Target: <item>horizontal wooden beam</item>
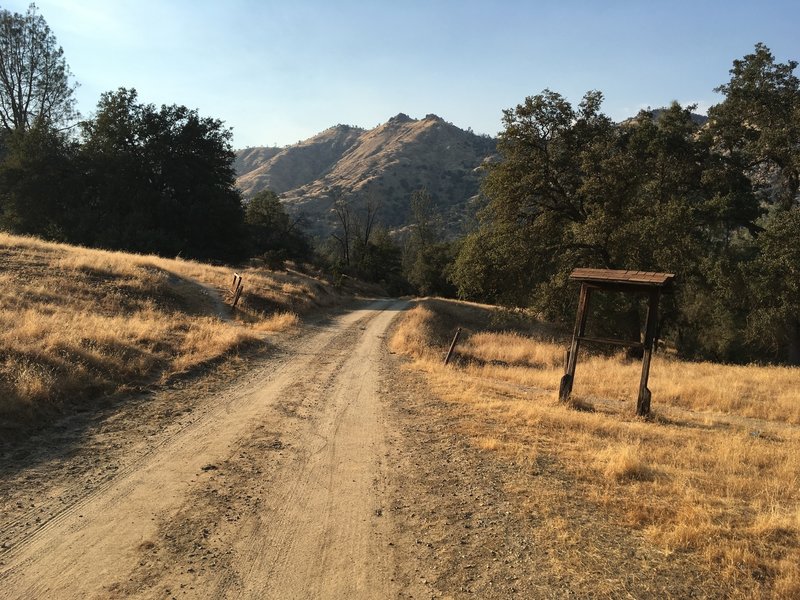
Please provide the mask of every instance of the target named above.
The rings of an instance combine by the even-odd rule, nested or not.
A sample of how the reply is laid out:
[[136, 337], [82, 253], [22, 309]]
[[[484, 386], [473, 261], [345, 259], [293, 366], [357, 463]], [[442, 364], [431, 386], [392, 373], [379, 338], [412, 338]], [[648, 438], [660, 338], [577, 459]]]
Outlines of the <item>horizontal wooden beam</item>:
[[570, 275], [570, 280], [589, 282], [603, 284], [622, 284], [635, 286], [654, 287], [661, 287], [670, 283], [676, 276], [671, 273], [663, 273], [627, 270], [620, 270], [585, 268], [575, 268]]
[[644, 348], [644, 344], [641, 342], [622, 340], [610, 338], [603, 338], [584, 336], [576, 338], [581, 341], [611, 345], [615, 345], [634, 348]]
[[585, 284], [594, 290], [601, 291], [619, 292], [633, 294], [649, 294], [655, 290], [664, 293], [669, 293], [673, 290], [671, 285], [659, 286], [639, 284], [589, 281], [583, 281], [580, 283]]

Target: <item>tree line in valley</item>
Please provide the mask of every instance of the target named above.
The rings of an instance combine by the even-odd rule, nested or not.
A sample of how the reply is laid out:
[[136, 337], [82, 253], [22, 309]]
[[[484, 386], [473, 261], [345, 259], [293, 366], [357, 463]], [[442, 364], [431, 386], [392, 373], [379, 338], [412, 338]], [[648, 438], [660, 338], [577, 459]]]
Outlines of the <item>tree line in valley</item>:
[[[333, 190], [336, 228], [330, 238], [310, 240], [303, 230], [303, 218], [288, 214], [277, 195], [268, 190], [244, 201], [235, 186], [231, 132], [222, 122], [178, 105], [156, 107], [139, 101], [135, 90], [123, 88], [103, 94], [92, 117], [81, 120], [76, 113], [70, 71], [50, 29], [33, 4], [24, 15], [0, 10], [0, 229], [83, 245], [231, 262], [259, 256], [274, 268], [289, 260], [313, 262], [339, 277], [347, 275], [383, 283], [392, 293], [438, 294], [531, 309], [544, 318], [567, 323], [573, 319], [577, 295], [567, 276], [577, 266], [674, 272], [679, 276], [676, 290], [664, 300], [661, 336], [686, 357], [731, 361], [768, 360], [800, 365], [800, 83], [795, 75], [796, 61], [779, 63], [764, 44], [733, 64], [729, 81], [716, 89], [724, 99], [710, 110], [706, 124], [695, 121], [691, 106], [672, 105], [616, 124], [602, 112], [602, 94], [592, 90], [575, 106], [548, 89], [503, 112], [503, 129], [498, 138], [498, 157], [487, 163], [480, 210], [461, 238], [447, 240], [433, 198], [422, 188], [409, 197], [411, 219], [404, 238], [392, 237], [381, 225], [380, 197], [346, 197]], [[611, 294], [593, 298], [597, 334], [637, 336], [641, 305], [636, 299]]]

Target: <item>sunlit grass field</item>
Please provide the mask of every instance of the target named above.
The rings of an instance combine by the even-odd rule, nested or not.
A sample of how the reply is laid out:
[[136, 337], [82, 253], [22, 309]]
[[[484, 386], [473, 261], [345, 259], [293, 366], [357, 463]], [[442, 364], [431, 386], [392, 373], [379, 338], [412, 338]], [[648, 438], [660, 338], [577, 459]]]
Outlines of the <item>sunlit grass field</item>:
[[90, 398], [162, 381], [259, 342], [267, 335], [295, 326], [301, 313], [340, 301], [340, 295], [326, 281], [294, 272], [274, 272], [250, 267], [243, 272], [244, 292], [237, 311], [230, 310], [232, 269], [190, 261], [104, 251], [44, 242], [33, 238], [0, 234], [0, 419], [34, 419], [69, 405], [78, 407]]
[[[716, 586], [722, 585], [729, 597], [800, 598], [800, 369], [771, 366], [740, 366], [685, 362], [658, 352], [653, 359], [650, 380], [653, 414], [647, 421], [634, 416], [641, 365], [622, 356], [580, 353], [573, 395], [577, 409], [556, 402], [567, 342], [545, 326], [530, 325], [504, 332], [501, 314], [489, 307], [441, 300], [423, 300], [403, 318], [392, 340], [393, 350], [412, 357], [411, 368], [424, 372], [435, 393], [462, 415], [467, 423], [464, 431], [478, 451], [492, 453], [499, 460], [536, 471], [536, 465], [556, 463], [569, 474], [571, 492], [561, 500], [581, 502], [589, 520], [601, 514], [627, 535], [643, 536], [661, 555], [687, 554], [704, 567]], [[579, 531], [564, 521], [565, 536], [579, 537], [586, 553], [602, 557], [603, 540], [592, 538], [591, 527]], [[445, 368], [441, 360], [457, 325], [465, 330], [454, 362]], [[522, 513], [547, 512], [541, 500], [520, 491]], [[710, 593], [699, 583], [698, 595]], [[565, 574], [577, 567], [564, 563]], [[610, 571], [624, 566], [608, 564]]]

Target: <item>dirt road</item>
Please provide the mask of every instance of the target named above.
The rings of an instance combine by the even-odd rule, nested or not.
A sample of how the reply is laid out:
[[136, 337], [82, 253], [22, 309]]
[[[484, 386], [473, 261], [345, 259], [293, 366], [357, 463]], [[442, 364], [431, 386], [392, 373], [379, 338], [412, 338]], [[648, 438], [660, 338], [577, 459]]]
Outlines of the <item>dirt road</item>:
[[428, 378], [388, 351], [385, 339], [396, 316], [407, 307], [404, 302], [384, 301], [362, 304], [304, 326], [263, 353], [226, 361], [201, 376], [181, 379], [129, 399], [65, 418], [22, 443], [0, 442], [0, 599], [142, 598], [176, 599], [235, 598], [505, 599], [510, 598], [673, 598], [730, 596], [691, 553], [667, 553], [604, 508], [595, 481], [576, 478], [569, 465], [549, 451], [550, 439], [533, 428], [540, 450], [535, 460], [503, 455], [485, 444], [486, 439], [504, 439], [514, 425], [473, 403], [439, 397]]
[[[204, 392], [193, 389], [174, 391], [174, 396], [109, 417], [86, 432], [75, 433], [68, 422], [59, 451], [3, 456], [3, 519], [0, 523], [0, 586], [3, 598], [179, 597], [240, 598], [386, 598], [399, 596], [394, 576], [397, 562], [386, 505], [386, 430], [380, 378], [384, 335], [395, 316], [406, 307], [402, 301], [377, 301], [313, 327], [274, 358], [253, 369], [244, 381]], [[161, 411], [145, 425], [136, 421], [156, 410]]]

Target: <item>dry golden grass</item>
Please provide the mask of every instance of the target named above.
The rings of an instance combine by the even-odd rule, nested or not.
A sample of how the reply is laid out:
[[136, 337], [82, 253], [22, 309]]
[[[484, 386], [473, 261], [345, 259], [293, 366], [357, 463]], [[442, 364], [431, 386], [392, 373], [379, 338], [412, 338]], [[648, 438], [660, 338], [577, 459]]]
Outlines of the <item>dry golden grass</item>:
[[[393, 350], [413, 357], [412, 367], [424, 372], [434, 392], [469, 417], [466, 432], [477, 448], [515, 464], [556, 464], [569, 475], [570, 497], [583, 502], [586, 515], [604, 515], [622, 532], [642, 534], [661, 553], [691, 554], [730, 597], [800, 598], [800, 414], [799, 369], [690, 363], [656, 355], [651, 371], [654, 417], [650, 422], [633, 416], [641, 366], [622, 357], [580, 355], [573, 394], [586, 410], [574, 410], [556, 401], [566, 343], [554, 343], [551, 330], [529, 327], [526, 334], [481, 332], [474, 306], [463, 307], [463, 318], [459, 318], [460, 304], [423, 301], [403, 318], [391, 342]], [[459, 321], [468, 322], [455, 364], [441, 365], [448, 340]], [[585, 539], [586, 551], [602, 554], [602, 540]], [[548, 510], [527, 497], [522, 505], [534, 514]], [[488, 308], [483, 321], [488, 325], [494, 320]]]
[[646, 459], [640, 443], [630, 444], [626, 443], [620, 444], [612, 444], [596, 454], [600, 467], [606, 477], [615, 481], [628, 481], [633, 480], [646, 481], [653, 478], [654, 472]]
[[295, 313], [287, 312], [281, 312], [265, 318], [254, 325], [254, 330], [274, 333], [288, 330], [295, 326], [299, 323], [299, 318]]
[[281, 332], [298, 324], [298, 313], [339, 301], [341, 297], [325, 282], [297, 273], [276, 273], [253, 267], [242, 272], [245, 288], [237, 311], [229, 308], [231, 269], [189, 261], [80, 248], [0, 233], [0, 419], [34, 418], [65, 403], [79, 404], [102, 393], [109, 393], [168, 378], [177, 373], [186, 372], [261, 339], [267, 333]]
[[[649, 387], [659, 403], [695, 411], [710, 411], [734, 414], [747, 417], [800, 424], [800, 393], [797, 388], [798, 368], [748, 365], [744, 366], [725, 365], [705, 362], [685, 362], [656, 353], [652, 363]], [[495, 372], [502, 373], [504, 379], [516, 381], [520, 384], [552, 389], [563, 373], [565, 344], [522, 336], [516, 333], [479, 333], [470, 337], [459, 351], [462, 356], [473, 361], [468, 371], [479, 376], [491, 376]], [[623, 359], [621, 354], [613, 357], [599, 355], [589, 356], [582, 352], [578, 363], [574, 390], [576, 396], [594, 396], [617, 400], [635, 400], [642, 363]], [[508, 368], [517, 366], [527, 367], [519, 369]]]

